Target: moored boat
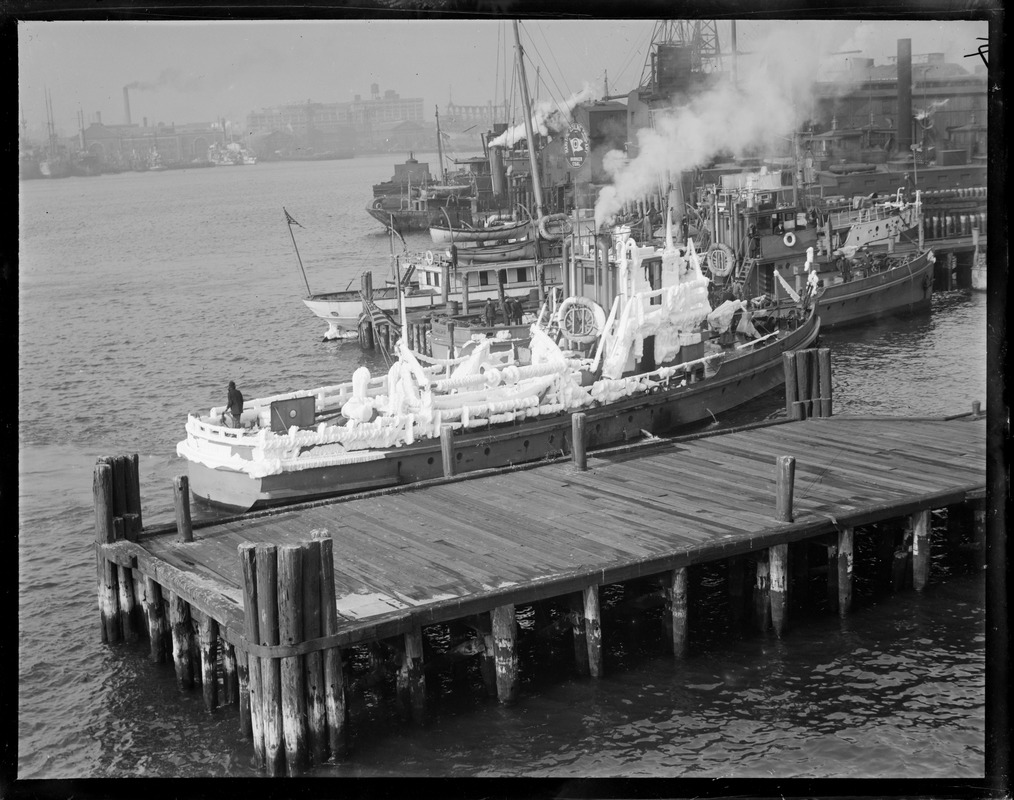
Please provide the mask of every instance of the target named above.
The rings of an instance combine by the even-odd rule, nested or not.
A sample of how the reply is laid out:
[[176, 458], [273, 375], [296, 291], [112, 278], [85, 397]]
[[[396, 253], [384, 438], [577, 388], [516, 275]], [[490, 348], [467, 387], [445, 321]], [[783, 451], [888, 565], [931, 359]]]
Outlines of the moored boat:
[[[585, 412], [591, 448], [677, 429], [744, 404], [783, 382], [782, 353], [812, 345], [820, 326], [814, 305], [806, 294], [795, 314], [771, 313], [739, 301], [726, 301], [713, 310], [708, 300], [708, 283], [692, 245], [680, 250], [669, 243], [664, 251], [626, 245], [618, 263], [617, 293], [608, 312], [589, 298], [572, 297], [552, 309], [547, 304], [530, 330], [526, 349], [497, 347], [498, 338], [477, 337], [456, 358], [434, 359], [409, 350], [403, 339], [397, 346], [399, 357], [386, 376], [373, 377], [362, 367], [346, 383], [247, 401], [238, 429], [221, 424], [222, 407], [189, 416], [177, 453], [187, 460], [191, 488], [197, 499], [238, 510], [287, 503], [442, 476], [440, 433], [446, 425], [453, 430], [456, 472], [524, 462], [564, 452], [573, 411]], [[641, 264], [647, 258], [661, 261], [660, 283], [653, 289]]]

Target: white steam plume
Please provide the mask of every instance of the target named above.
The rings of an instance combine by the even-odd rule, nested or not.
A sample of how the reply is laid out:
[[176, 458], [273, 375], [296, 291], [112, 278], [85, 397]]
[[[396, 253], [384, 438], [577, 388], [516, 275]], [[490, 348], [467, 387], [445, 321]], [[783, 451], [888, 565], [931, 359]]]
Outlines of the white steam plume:
[[[574, 106], [597, 99], [601, 93], [586, 83], [583, 88], [559, 104], [547, 99], [536, 103], [532, 118], [533, 128], [539, 135], [546, 136], [551, 132], [560, 133], [565, 131], [569, 121], [570, 113]], [[488, 143], [492, 147], [510, 147], [520, 140], [526, 138], [525, 126], [523, 122], [510, 128]]]
[[804, 23], [775, 33], [753, 46], [749, 65], [742, 58], [738, 70], [738, 87], [724, 80], [684, 104], [656, 114], [654, 128], [637, 131], [638, 155], [627, 164], [623, 153], [612, 151], [603, 159], [603, 167], [612, 178], [612, 185], [601, 189], [595, 208], [595, 226], [609, 224], [624, 204], [639, 199], [659, 185], [676, 179], [679, 173], [701, 165], [719, 152], [729, 151], [738, 156], [755, 147], [783, 144], [800, 120], [808, 114], [821, 53], [833, 50], [836, 43], [828, 32]]

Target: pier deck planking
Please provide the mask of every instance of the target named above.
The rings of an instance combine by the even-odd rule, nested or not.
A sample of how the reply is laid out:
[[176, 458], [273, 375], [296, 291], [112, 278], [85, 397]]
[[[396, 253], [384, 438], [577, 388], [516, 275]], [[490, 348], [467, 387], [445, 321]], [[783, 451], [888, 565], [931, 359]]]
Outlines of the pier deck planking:
[[[804, 537], [837, 521], [897, 516], [891, 511], [985, 490], [985, 421], [962, 419], [949, 421], [832, 417], [722, 434], [620, 453], [588, 454], [588, 471], [580, 472], [568, 461], [373, 496], [364, 496], [233, 520], [197, 529], [193, 543], [179, 544], [171, 533], [144, 535], [134, 547], [182, 572], [189, 572], [204, 590], [203, 604], [221, 594], [221, 622], [241, 632], [242, 581], [236, 547], [243, 541], [283, 543], [307, 540], [313, 530], [333, 536], [340, 627], [355, 641], [407, 630], [412, 626], [513, 602], [530, 602], [587, 585], [638, 575]], [[795, 524], [775, 520], [775, 456], [796, 457]]]

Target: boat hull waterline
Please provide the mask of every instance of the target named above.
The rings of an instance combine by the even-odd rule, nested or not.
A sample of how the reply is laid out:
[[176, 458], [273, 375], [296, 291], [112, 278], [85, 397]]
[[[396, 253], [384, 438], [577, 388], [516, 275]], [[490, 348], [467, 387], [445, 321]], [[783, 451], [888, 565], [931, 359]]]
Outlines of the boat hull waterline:
[[[782, 353], [813, 346], [821, 324], [815, 312], [805, 323], [775, 342], [724, 360], [715, 375], [699, 382], [664, 388], [604, 405], [584, 408], [589, 450], [638, 439], [646, 433], [661, 435], [704, 421], [754, 400], [784, 384]], [[443, 465], [439, 439], [426, 439], [378, 453], [376, 458], [355, 463], [311, 468], [254, 478], [243, 472], [211, 467], [187, 460], [190, 489], [197, 500], [219, 507], [240, 511], [310, 500], [443, 477]], [[570, 452], [571, 412], [563, 412], [552, 417], [458, 434], [454, 438], [456, 473], [520, 464]]]

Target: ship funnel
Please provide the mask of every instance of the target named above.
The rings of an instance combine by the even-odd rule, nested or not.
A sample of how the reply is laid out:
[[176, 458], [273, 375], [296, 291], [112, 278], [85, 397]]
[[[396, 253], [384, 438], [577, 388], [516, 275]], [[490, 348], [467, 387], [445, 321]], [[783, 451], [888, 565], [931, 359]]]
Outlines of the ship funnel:
[[126, 122], [127, 126], [131, 124], [131, 118], [129, 100], [129, 87], [124, 85], [123, 90], [123, 95], [125, 114]]
[[504, 170], [503, 155], [503, 150], [499, 147], [491, 146], [489, 149], [489, 158], [491, 171], [492, 185], [492, 190], [495, 197], [502, 198], [505, 196], [505, 188], [506, 178]]

